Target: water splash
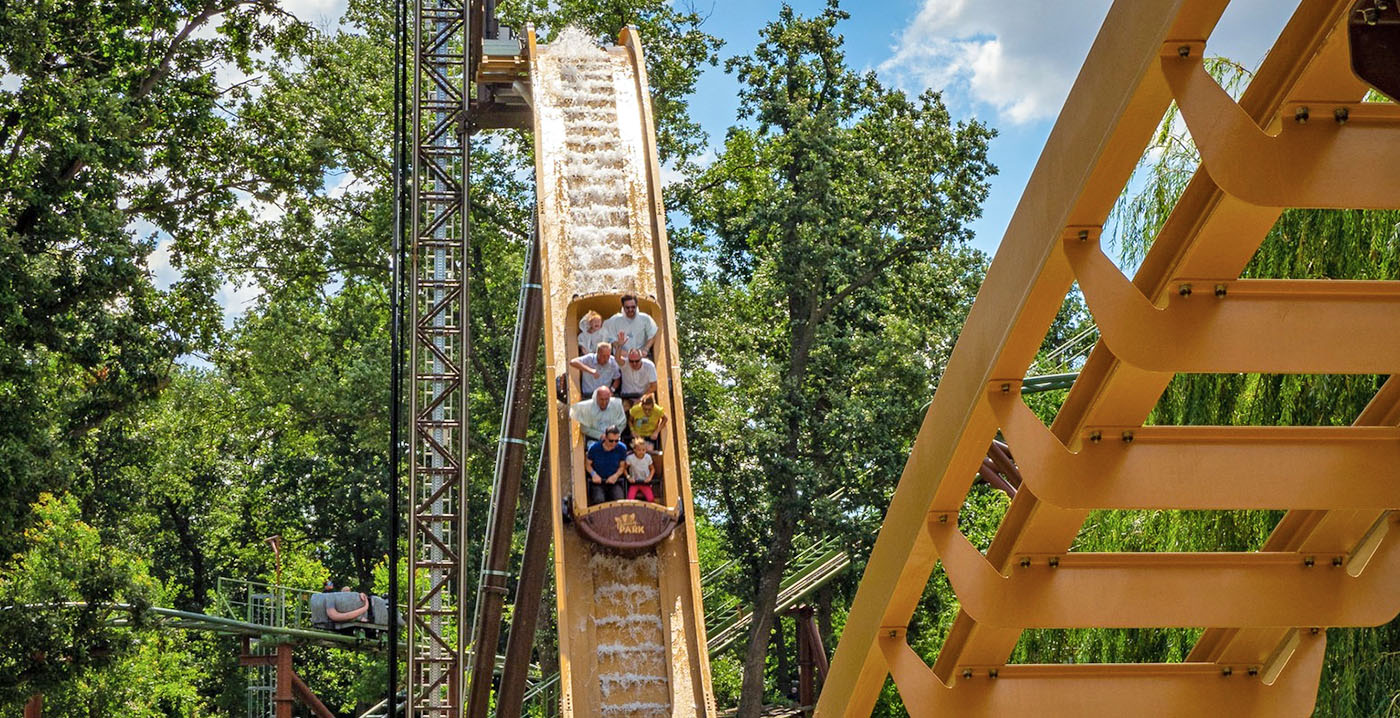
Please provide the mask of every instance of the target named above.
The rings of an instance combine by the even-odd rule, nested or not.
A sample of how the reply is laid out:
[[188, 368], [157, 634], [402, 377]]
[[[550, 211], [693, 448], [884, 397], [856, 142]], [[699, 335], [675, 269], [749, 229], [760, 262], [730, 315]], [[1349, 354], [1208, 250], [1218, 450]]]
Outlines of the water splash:
[[602, 714], [609, 716], [621, 714], [627, 714], [641, 718], [669, 718], [671, 714], [669, 703], [659, 703], [634, 701], [632, 702], [614, 705], [607, 705], [602, 707]]
[[626, 673], [599, 673], [600, 686], [604, 697], [608, 697], [613, 691], [620, 689], [630, 689], [650, 685], [665, 686], [666, 678], [662, 675], [630, 672]]
[[545, 86], [549, 89], [567, 141], [556, 162], [563, 182], [567, 218], [564, 233], [573, 274], [573, 294], [616, 293], [637, 285], [636, 263], [626, 256], [634, 251], [634, 229], [629, 218], [633, 154], [624, 146], [618, 124], [616, 63], [584, 31], [567, 27], [548, 48], [548, 56], [553, 59], [558, 73], [545, 73]]
[[630, 718], [650, 718], [655, 715], [669, 715], [669, 668], [663, 621], [660, 615], [658, 561], [654, 555], [627, 558], [600, 551], [590, 556], [589, 565], [594, 581], [594, 592], [597, 668], [603, 715]]

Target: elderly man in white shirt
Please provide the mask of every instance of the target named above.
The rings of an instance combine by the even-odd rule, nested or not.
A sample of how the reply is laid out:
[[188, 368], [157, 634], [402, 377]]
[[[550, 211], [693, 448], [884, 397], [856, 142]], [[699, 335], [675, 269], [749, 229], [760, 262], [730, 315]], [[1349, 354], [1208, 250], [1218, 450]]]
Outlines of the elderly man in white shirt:
[[630, 410], [632, 404], [646, 394], [656, 392], [658, 377], [656, 367], [652, 361], [643, 357], [642, 352], [636, 349], [632, 349], [628, 352], [620, 370], [621, 379], [618, 397], [622, 399], [626, 408]]
[[645, 357], [652, 354], [652, 346], [658, 334], [657, 323], [647, 314], [639, 311], [636, 297], [631, 294], [622, 296], [621, 311], [609, 318], [604, 324], [604, 331], [609, 338], [616, 337], [613, 349], [621, 356], [625, 356], [630, 349], [639, 349]]
[[606, 386], [598, 386], [590, 397], [570, 406], [570, 418], [579, 423], [582, 432], [588, 440], [588, 445], [601, 440], [606, 429], [610, 426], [622, 427], [626, 425], [626, 416], [621, 399], [614, 399], [610, 388]]

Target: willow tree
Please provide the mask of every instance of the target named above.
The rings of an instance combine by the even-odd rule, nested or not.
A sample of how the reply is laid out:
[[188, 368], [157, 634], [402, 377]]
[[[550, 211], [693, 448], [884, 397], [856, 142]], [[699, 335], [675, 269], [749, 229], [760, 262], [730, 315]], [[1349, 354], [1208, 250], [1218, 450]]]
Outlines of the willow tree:
[[741, 82], [739, 116], [715, 162], [682, 194], [696, 233], [683, 251], [692, 291], [683, 298], [693, 458], [702, 501], [724, 530], [730, 552], [746, 566], [753, 619], [744, 661], [740, 716], [755, 716], [764, 696], [765, 662], [780, 583], [800, 533], [827, 534], [869, 518], [885, 499], [917, 425], [919, 409], [950, 346], [981, 269], [981, 257], [963, 247], [993, 171], [985, 152], [992, 132], [979, 122], [953, 122], [937, 93], [912, 98], [846, 66], [837, 24], [847, 16], [833, 1], [818, 15], [806, 19], [786, 6], [763, 31], [756, 51], [727, 63]]

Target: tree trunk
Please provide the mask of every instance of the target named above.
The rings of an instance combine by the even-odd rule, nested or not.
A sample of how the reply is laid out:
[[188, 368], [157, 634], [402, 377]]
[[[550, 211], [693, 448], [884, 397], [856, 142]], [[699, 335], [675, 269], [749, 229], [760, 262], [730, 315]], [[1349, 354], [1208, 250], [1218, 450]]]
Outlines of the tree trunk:
[[749, 642], [745, 657], [740, 701], [736, 718], [757, 718], [763, 704], [766, 658], [782, 576], [788, 560], [795, 526], [793, 522], [785, 520], [780, 511], [780, 516], [773, 539], [773, 550], [759, 583], [759, 589], [753, 608], [753, 619], [749, 632]]
[[775, 681], [781, 696], [789, 696], [792, 680], [791, 656], [788, 647], [784, 627], [783, 616], [775, 613], [770, 651], [777, 651], [777, 661]]
[[191, 575], [190, 596], [188, 600], [179, 599], [180, 608], [187, 610], [200, 611], [204, 609], [208, 583], [205, 556], [191, 527], [188, 510], [167, 497], [164, 501], [164, 508], [188, 561]]
[[822, 638], [823, 646], [827, 647], [835, 645], [833, 633], [832, 618], [832, 590], [830, 584], [819, 589], [816, 596], [817, 600], [817, 619], [819, 632]]

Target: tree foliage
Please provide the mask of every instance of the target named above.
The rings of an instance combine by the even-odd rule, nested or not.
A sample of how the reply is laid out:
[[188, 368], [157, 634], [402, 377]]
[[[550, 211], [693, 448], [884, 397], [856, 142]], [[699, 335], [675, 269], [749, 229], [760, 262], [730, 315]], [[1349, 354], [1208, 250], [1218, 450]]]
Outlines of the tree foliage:
[[745, 590], [754, 610], [740, 714], [752, 715], [763, 695], [763, 670], [777, 589], [798, 532], [867, 534], [884, 505], [920, 415], [918, 397], [928, 396], [980, 275], [982, 257], [962, 246], [987, 188], [989, 129], [977, 122], [953, 122], [936, 92], [912, 98], [846, 66], [837, 24], [847, 15], [833, 3], [810, 19], [784, 6], [751, 55], [731, 59], [726, 67], [740, 79], [740, 125], [731, 129], [715, 162], [681, 191], [695, 233], [683, 248], [688, 289], [680, 308], [685, 352], [697, 368], [686, 377], [696, 484], [725, 534], [729, 552], [748, 568]]

